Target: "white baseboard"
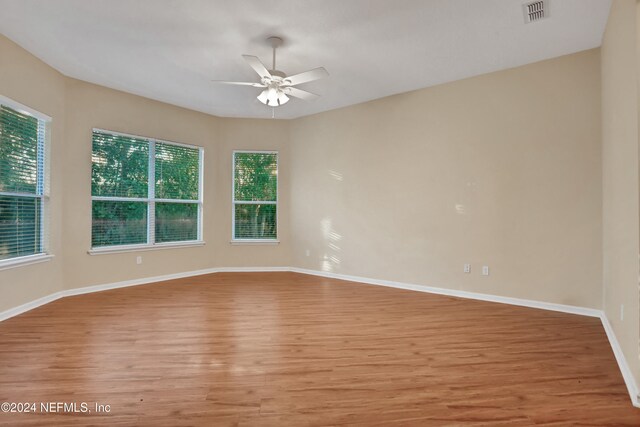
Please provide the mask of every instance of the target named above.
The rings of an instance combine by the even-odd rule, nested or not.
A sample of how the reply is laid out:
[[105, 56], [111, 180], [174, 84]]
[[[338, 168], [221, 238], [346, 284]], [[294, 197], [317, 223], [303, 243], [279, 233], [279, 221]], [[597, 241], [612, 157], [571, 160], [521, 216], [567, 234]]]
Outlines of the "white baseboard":
[[64, 297], [153, 283], [207, 274], [226, 272], [291, 272], [374, 285], [469, 299], [499, 303], [567, 313], [600, 318], [622, 374], [633, 405], [640, 408], [639, 389], [634, 377], [620, 346], [616, 336], [604, 312], [596, 309], [493, 295], [413, 284], [355, 276], [291, 267], [220, 267], [131, 280], [60, 291], [10, 309], [0, 312], [0, 322]]
[[629, 366], [613, 329], [604, 311], [601, 316], [601, 320], [608, 339], [613, 351], [620, 370], [621, 372], [631, 399], [634, 406], [640, 408], [639, 390], [633, 374]]
[[46, 304], [52, 302], [65, 296], [62, 291], [60, 291], [37, 299], [23, 304], [13, 308], [0, 312], [0, 322], [10, 318], [21, 314]]
[[222, 268], [218, 268], [216, 272], [288, 272], [292, 271], [291, 267], [226, 267]]
[[120, 288], [140, 285], [171, 280], [219, 272], [219, 269], [215, 268], [205, 269], [159, 276], [136, 279], [99, 285], [95, 285], [81, 288], [77, 288], [61, 291], [64, 297], [84, 294]]
[[108, 290], [165, 281], [213, 273], [226, 272], [286, 272], [291, 271], [291, 267], [223, 267], [219, 268], [212, 268], [185, 272], [130, 280], [72, 289], [62, 290], [26, 303], [16, 307], [0, 312], [0, 322], [61, 298], [71, 296], [103, 291]]
[[321, 271], [303, 269], [294, 267], [289, 270], [299, 273], [375, 285], [382, 286], [448, 296], [499, 303], [568, 313], [592, 317], [601, 317], [601, 310], [589, 308], [552, 303], [486, 294], [443, 288], [412, 284], [385, 280], [373, 279], [364, 277], [339, 274]]
[[0, 312], [0, 322], [59, 299], [65, 297], [90, 293], [126, 287], [152, 283], [193, 276], [220, 272], [219, 268], [208, 269], [143, 278], [86, 287], [63, 290], [37, 299], [13, 308]]

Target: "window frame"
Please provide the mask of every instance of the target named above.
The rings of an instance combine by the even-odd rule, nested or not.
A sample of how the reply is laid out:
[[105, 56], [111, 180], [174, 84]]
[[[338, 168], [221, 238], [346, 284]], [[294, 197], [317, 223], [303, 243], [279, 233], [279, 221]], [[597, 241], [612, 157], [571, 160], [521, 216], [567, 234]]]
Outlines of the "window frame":
[[[280, 211], [279, 206], [280, 195], [279, 191], [280, 187], [279, 164], [279, 152], [276, 150], [233, 150], [231, 158], [232, 164], [232, 173], [231, 210], [232, 225], [231, 230], [231, 239], [230, 243], [234, 245], [240, 244], [259, 245], [276, 245], [280, 243], [279, 236], [279, 215]], [[276, 154], [276, 174], [277, 178], [276, 185], [276, 201], [235, 201], [235, 177], [236, 165], [235, 158], [237, 153], [244, 154]], [[272, 204], [276, 206], [276, 235], [275, 239], [259, 239], [235, 238], [235, 210], [236, 204]]]
[[0, 192], [0, 196], [17, 197], [28, 197], [40, 199], [40, 243], [38, 252], [31, 254], [13, 257], [0, 260], [0, 270], [48, 261], [54, 257], [50, 252], [50, 153], [52, 118], [47, 115], [5, 96], [0, 95], [0, 105], [13, 109], [19, 113], [33, 117], [38, 121], [37, 149], [36, 160], [42, 170], [38, 175], [36, 186], [36, 193], [6, 192]]
[[[91, 204], [93, 208], [93, 201], [138, 202], [147, 203], [147, 243], [139, 244], [117, 245], [90, 247], [89, 254], [93, 255], [109, 253], [142, 251], [162, 249], [201, 246], [205, 244], [203, 237], [203, 213], [204, 147], [166, 140], [99, 128], [93, 128], [91, 134], [91, 143], [93, 148], [93, 136], [94, 132], [104, 133], [129, 138], [143, 139], [149, 143], [149, 163], [148, 170], [147, 197], [136, 198], [132, 197], [91, 196]], [[199, 156], [198, 169], [198, 200], [169, 199], [160, 199], [155, 197], [156, 178], [155, 180], [156, 148], [157, 143], [182, 147], [198, 150]], [[198, 208], [197, 223], [197, 236], [195, 240], [178, 241], [157, 243], [155, 239], [155, 203], [168, 203], [197, 204]], [[92, 208], [91, 223], [93, 225], [93, 210]]]

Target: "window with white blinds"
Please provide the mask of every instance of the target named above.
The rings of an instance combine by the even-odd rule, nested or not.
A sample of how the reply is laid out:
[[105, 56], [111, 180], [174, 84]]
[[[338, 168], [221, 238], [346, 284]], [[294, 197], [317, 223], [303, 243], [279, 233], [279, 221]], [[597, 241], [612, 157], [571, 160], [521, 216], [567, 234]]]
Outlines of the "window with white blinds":
[[201, 181], [203, 148], [95, 129], [93, 133], [92, 168], [92, 248], [108, 248], [147, 247], [201, 241], [202, 200]]
[[48, 200], [45, 165], [47, 131], [49, 119], [18, 105], [3, 98], [0, 102], [0, 265], [15, 261], [20, 258], [47, 253], [47, 235], [45, 216], [47, 210]]
[[232, 239], [236, 241], [277, 241], [277, 207], [278, 185], [278, 153], [270, 151], [235, 151], [233, 155], [233, 188]]

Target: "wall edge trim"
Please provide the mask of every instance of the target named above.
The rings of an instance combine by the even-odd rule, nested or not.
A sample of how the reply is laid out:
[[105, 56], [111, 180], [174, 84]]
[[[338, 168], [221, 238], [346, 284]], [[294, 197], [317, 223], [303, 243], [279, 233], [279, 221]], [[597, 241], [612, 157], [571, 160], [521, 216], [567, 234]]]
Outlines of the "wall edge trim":
[[567, 313], [592, 317], [601, 317], [601, 310], [591, 308], [559, 304], [540, 301], [509, 297], [444, 288], [413, 284], [355, 276], [312, 270], [304, 269], [293, 267], [290, 271], [299, 273], [338, 279], [348, 281], [415, 291], [454, 297], [506, 304]]
[[621, 372], [630, 397], [632, 402], [633, 406], [640, 408], [639, 389], [631, 370], [613, 329], [605, 313], [602, 311], [601, 320], [602, 324]]
[[6, 310], [0, 313], [0, 322], [16, 316], [44, 305], [57, 300], [64, 297], [64, 291], [59, 291], [34, 300], [33, 300], [12, 308]]

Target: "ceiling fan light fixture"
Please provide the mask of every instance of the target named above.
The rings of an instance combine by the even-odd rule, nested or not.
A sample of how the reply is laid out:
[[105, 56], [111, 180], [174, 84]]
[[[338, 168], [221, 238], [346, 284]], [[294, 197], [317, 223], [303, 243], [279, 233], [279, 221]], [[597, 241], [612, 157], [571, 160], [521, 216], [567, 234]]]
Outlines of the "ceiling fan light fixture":
[[257, 97], [257, 99], [262, 103], [266, 105], [268, 105], [268, 98], [267, 91], [265, 88]]
[[288, 102], [289, 101], [289, 97], [283, 92], [281, 90], [278, 96], [278, 101], [279, 105], [282, 105]]
[[268, 106], [274, 107], [283, 105], [289, 101], [289, 98], [282, 90], [271, 87], [262, 91], [257, 97], [260, 102]]

